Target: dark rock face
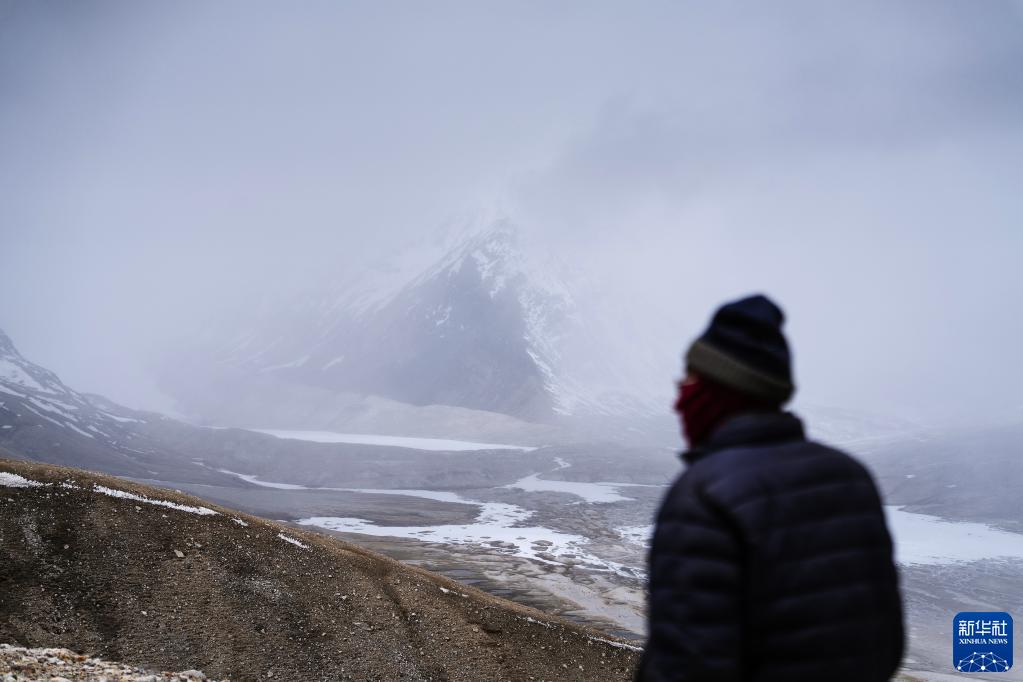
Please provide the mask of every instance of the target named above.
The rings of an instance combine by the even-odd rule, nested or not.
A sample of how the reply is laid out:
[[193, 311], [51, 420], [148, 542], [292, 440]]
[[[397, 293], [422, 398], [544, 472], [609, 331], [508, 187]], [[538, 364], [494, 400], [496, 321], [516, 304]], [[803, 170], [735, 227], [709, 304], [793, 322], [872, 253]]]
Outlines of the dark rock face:
[[442, 272], [413, 288], [407, 289], [369, 319], [342, 326], [329, 337], [324, 347], [344, 350], [345, 360], [325, 369], [313, 369], [328, 364], [333, 350], [315, 355], [302, 367], [281, 373], [310, 384], [374, 394], [415, 405], [443, 404], [504, 413], [529, 418], [540, 418], [551, 412], [552, 404], [539, 369], [529, 354], [521, 308], [515, 288], [505, 288], [491, 296], [477, 268], [463, 267]]

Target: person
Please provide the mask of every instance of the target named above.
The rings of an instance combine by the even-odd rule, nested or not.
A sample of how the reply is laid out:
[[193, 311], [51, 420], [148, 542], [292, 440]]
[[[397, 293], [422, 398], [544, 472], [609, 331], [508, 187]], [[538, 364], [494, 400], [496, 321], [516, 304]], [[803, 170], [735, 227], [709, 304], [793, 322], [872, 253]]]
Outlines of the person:
[[899, 666], [904, 646], [903, 615], [891, 540], [877, 487], [868, 469], [847, 454], [807, 439], [801, 421], [781, 408], [794, 392], [789, 348], [782, 330], [784, 316], [780, 308], [761, 294], [724, 304], [685, 355], [687, 373], [675, 404], [690, 449], [682, 455], [687, 466], [664, 498], [658, 514], [649, 557], [648, 638], [636, 676], [639, 681], [873, 682], [890, 679]]

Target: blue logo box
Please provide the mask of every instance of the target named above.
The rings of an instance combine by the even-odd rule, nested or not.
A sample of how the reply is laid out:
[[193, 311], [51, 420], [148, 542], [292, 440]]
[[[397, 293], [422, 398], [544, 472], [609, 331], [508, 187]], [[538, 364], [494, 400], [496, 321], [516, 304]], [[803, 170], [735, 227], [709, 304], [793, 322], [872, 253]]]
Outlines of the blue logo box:
[[952, 623], [953, 655], [953, 667], [957, 672], [968, 673], [980, 673], [1005, 672], [1011, 669], [1013, 662], [1013, 619], [1007, 612], [962, 612], [955, 615]]

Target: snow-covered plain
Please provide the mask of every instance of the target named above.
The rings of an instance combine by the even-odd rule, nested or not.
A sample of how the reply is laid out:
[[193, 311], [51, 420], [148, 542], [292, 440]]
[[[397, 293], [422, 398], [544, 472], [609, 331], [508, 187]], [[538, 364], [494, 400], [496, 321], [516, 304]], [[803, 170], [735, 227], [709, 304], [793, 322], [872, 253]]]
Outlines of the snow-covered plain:
[[1005, 531], [980, 523], [948, 521], [935, 516], [908, 512], [897, 506], [888, 505], [885, 509], [890, 531], [894, 537], [896, 558], [899, 564], [944, 564], [988, 560], [998, 560], [1023, 559], [1023, 535]]
[[416, 497], [446, 502], [465, 503], [464, 499], [454, 493], [442, 491], [391, 489], [339, 488], [337, 487], [316, 487], [262, 480], [255, 476], [243, 474], [224, 469], [218, 469], [219, 472], [233, 475], [252, 484], [263, 487], [287, 490], [304, 490], [348, 492]]
[[[889, 529], [893, 536], [897, 563], [904, 565], [936, 565], [986, 560], [1023, 559], [1023, 535], [1005, 531], [980, 523], [950, 521], [934, 516], [904, 511], [899, 506], [887, 505], [885, 509]], [[648, 547], [654, 529], [653, 525], [620, 528], [616, 530], [625, 541]]]
[[[486, 545], [507, 550], [516, 555], [546, 563], [554, 563], [551, 558], [570, 559], [594, 570], [604, 570], [636, 576], [638, 570], [596, 556], [585, 549], [590, 541], [583, 536], [534, 525], [524, 525], [535, 512], [513, 504], [470, 500], [450, 491], [391, 489], [318, 488], [259, 480], [256, 476], [223, 471], [260, 486], [290, 490], [331, 490], [344, 492], [412, 497], [476, 506], [480, 511], [473, 523], [429, 526], [382, 526], [366, 519], [339, 517], [312, 517], [299, 520], [299, 524], [317, 526], [331, 530], [377, 536], [408, 538], [441, 543]], [[981, 561], [1023, 560], [1023, 535], [998, 529], [982, 523], [951, 521], [930, 515], [908, 512], [898, 506], [887, 505], [885, 511], [895, 545], [896, 561], [903, 565], [935, 565]], [[540, 481], [541, 486], [533, 489], [575, 493], [590, 502], [603, 502], [627, 499], [607, 492], [625, 484]], [[98, 493], [201, 515], [217, 515], [213, 509], [179, 504], [97, 485], [93, 489]], [[648, 547], [653, 525], [615, 528], [624, 543]], [[49, 485], [9, 472], [0, 472], [0, 487], [23, 488]], [[61, 483], [62, 487], [77, 488], [73, 484]], [[547, 483], [560, 484], [555, 487], [542, 487]], [[514, 484], [503, 487], [527, 488]]]
[[385, 537], [411, 538], [423, 541], [463, 545], [469, 544], [495, 547], [510, 551], [514, 555], [545, 563], [560, 563], [571, 560], [593, 570], [614, 572], [634, 577], [640, 573], [636, 569], [598, 557], [584, 549], [590, 543], [585, 537], [540, 526], [520, 526], [535, 513], [513, 504], [469, 500], [452, 493], [424, 490], [379, 490], [361, 489], [353, 492], [399, 495], [446, 501], [477, 506], [480, 512], [473, 523], [429, 526], [380, 526], [364, 519], [339, 517], [312, 517], [296, 521], [302, 525], [312, 525], [335, 531]]
[[503, 487], [513, 489], [518, 489], [530, 492], [555, 492], [573, 495], [591, 503], [608, 503], [635, 500], [620, 494], [618, 490], [625, 487], [658, 487], [645, 484], [638, 484], [611, 482], [581, 482], [557, 480], [548, 480], [539, 478], [539, 474], [533, 474]]
[[554, 492], [570, 494], [592, 503], [608, 503], [634, 500], [620, 494], [616, 490], [624, 484], [578, 482], [540, 479], [538, 474], [534, 474], [503, 487], [523, 490], [529, 492]]
[[627, 542], [642, 547], [649, 547], [653, 536], [654, 529], [654, 525], [644, 525], [642, 526], [633, 526], [617, 528], [616, 531], [620, 537]]
[[[455, 544], [476, 544], [503, 547], [517, 555], [547, 563], [554, 563], [539, 554], [578, 561], [595, 570], [608, 570], [635, 576], [637, 571], [618, 563], [602, 559], [582, 549], [589, 542], [585, 537], [540, 526], [519, 526], [535, 513], [514, 504], [470, 500], [450, 491], [425, 490], [312, 487], [262, 480], [254, 476], [221, 469], [222, 473], [231, 474], [256, 485], [275, 489], [331, 491], [409, 497], [476, 506], [481, 510], [472, 524], [425, 526], [379, 526], [370, 520], [347, 517], [310, 517], [296, 522], [305, 525], [312, 525], [336, 531], [387, 537], [399, 537]], [[613, 488], [633, 484], [542, 481], [533, 490], [568, 492], [593, 503], [630, 500], [614, 493]], [[618, 531], [628, 543], [643, 545], [642, 536], [649, 535], [649, 528], [623, 529]], [[559, 469], [570, 466], [566, 461], [558, 459]], [[563, 484], [555, 487], [543, 487], [547, 483]], [[526, 489], [516, 484], [503, 487]]]
[[[476, 505], [481, 509], [477, 518], [471, 524], [426, 526], [381, 526], [365, 519], [336, 517], [313, 517], [300, 520], [300, 524], [318, 526], [337, 531], [379, 536], [408, 538], [431, 542], [503, 546], [515, 555], [551, 564], [549, 557], [573, 558], [590, 568], [637, 575], [638, 571], [593, 555], [585, 548], [589, 542], [585, 537], [538, 526], [523, 525], [534, 513], [512, 504], [469, 501], [453, 493], [422, 490], [361, 490], [352, 492], [401, 495]], [[1023, 559], [1023, 535], [1007, 532], [978, 523], [948, 521], [932, 516], [908, 512], [890, 505], [886, 510], [889, 525], [895, 541], [896, 560], [903, 565], [923, 564], [936, 565], [975, 561]], [[647, 547], [654, 527], [637, 526], [615, 529], [624, 542]]]
[[255, 476], [243, 474], [225, 469], [217, 469], [219, 472], [235, 476], [245, 481], [258, 486], [286, 490], [306, 490], [311, 489], [307, 486], [276, 482], [265, 481], [260, 479]]
[[300, 440], [323, 443], [339, 443], [373, 445], [399, 447], [431, 451], [513, 450], [532, 451], [535, 447], [516, 445], [485, 443], [444, 439], [367, 434], [355, 434], [326, 431], [281, 430], [269, 429], [248, 429], [250, 430], [284, 439]]

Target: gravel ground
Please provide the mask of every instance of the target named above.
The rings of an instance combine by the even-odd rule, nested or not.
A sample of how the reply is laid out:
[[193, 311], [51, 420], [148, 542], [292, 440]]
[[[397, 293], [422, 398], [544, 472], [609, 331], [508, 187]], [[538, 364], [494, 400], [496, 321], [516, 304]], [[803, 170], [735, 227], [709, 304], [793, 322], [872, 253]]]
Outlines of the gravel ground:
[[17, 682], [33, 680], [45, 680], [49, 682], [95, 681], [120, 682], [192, 682], [209, 679], [201, 671], [191, 670], [180, 672], [162, 672], [156, 673], [139, 668], [88, 657], [62, 648], [25, 648], [0, 643], [0, 682]]

